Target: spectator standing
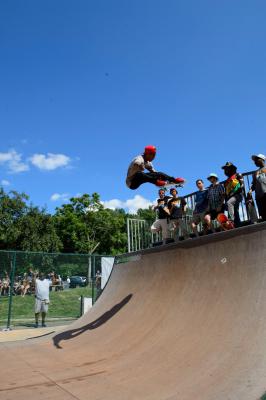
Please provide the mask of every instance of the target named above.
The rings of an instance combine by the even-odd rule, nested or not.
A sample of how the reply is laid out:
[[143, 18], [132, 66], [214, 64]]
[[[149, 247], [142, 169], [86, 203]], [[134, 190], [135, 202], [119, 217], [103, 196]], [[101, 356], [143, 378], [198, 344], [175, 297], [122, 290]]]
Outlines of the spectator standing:
[[252, 158], [255, 164], [259, 169], [253, 173], [253, 179], [251, 187], [251, 192], [255, 190], [255, 196], [256, 202], [258, 209], [259, 214], [263, 221], [266, 221], [266, 172], [265, 161], [266, 157], [262, 154], [257, 154], [259, 155], [253, 155]]
[[42, 323], [42, 327], [46, 327], [45, 320], [48, 310], [49, 300], [49, 296], [51, 281], [45, 278], [44, 274], [40, 273], [38, 278], [36, 278], [35, 283], [35, 327], [38, 328], [39, 316], [41, 312]]
[[153, 233], [161, 231], [162, 233], [162, 238], [165, 243], [169, 236], [168, 221], [169, 215], [169, 211], [167, 207], [167, 203], [170, 198], [170, 196], [166, 196], [165, 194], [165, 190], [163, 189], [159, 189], [158, 194], [159, 194], [159, 198], [157, 200], [157, 204], [154, 208], [154, 209], [157, 213], [157, 217], [156, 221], [152, 224], [151, 229]]
[[243, 176], [237, 172], [237, 168], [234, 164], [230, 162], [226, 162], [226, 164], [221, 168], [224, 170], [224, 174], [229, 178], [224, 182], [225, 192], [225, 199], [226, 205], [228, 212], [229, 219], [234, 222], [235, 227], [240, 226], [239, 206], [243, 198], [243, 193], [242, 195], [244, 185]]
[[193, 212], [193, 216], [191, 225], [194, 235], [194, 236], [199, 234], [198, 233], [197, 227], [199, 223], [202, 223], [204, 228], [204, 225], [206, 225], [205, 221], [205, 217], [206, 211], [208, 204], [208, 191], [205, 189], [203, 180], [199, 178], [196, 182], [196, 187], [197, 185], [198, 190], [195, 194], [195, 207]]
[[184, 216], [187, 208], [187, 204], [184, 198], [182, 197], [178, 197], [178, 193], [176, 189], [177, 188], [171, 188], [169, 193], [173, 196], [168, 200], [167, 206], [168, 206], [170, 222], [170, 228], [174, 233], [175, 234], [180, 227], [181, 231], [181, 236], [184, 237], [188, 237], [188, 233], [186, 225], [186, 223], [183, 219]]
[[207, 225], [208, 230], [211, 234], [212, 230], [212, 220], [216, 219], [218, 214], [223, 212], [224, 210], [224, 200], [225, 196], [224, 187], [223, 185], [219, 183], [219, 180], [217, 174], [213, 173], [211, 173], [208, 177], [207, 179], [211, 182], [211, 184], [208, 189], [208, 193], [207, 196], [208, 200], [208, 204], [206, 214], [204, 220]]

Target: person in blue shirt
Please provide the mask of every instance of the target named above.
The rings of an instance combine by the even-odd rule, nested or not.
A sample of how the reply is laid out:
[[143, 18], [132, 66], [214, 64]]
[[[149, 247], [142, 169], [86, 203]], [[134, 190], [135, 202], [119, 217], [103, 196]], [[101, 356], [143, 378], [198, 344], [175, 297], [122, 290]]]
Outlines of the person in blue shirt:
[[204, 229], [205, 225], [204, 220], [208, 204], [208, 191], [205, 189], [203, 180], [201, 179], [197, 179], [196, 184], [198, 190], [195, 194], [195, 207], [193, 212], [193, 216], [191, 225], [194, 235], [198, 236], [198, 226], [201, 222], [202, 224]]

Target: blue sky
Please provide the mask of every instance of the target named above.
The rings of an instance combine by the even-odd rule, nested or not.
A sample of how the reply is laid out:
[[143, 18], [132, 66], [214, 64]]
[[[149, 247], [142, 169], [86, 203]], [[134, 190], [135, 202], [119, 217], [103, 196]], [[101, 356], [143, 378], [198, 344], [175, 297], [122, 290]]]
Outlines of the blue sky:
[[0, 3], [0, 181], [6, 190], [26, 191], [34, 205], [45, 206], [51, 212], [70, 197], [78, 194], [98, 192], [106, 204], [135, 208], [145, 205], [156, 198], [157, 188], [147, 184], [132, 192], [125, 185], [125, 177], [128, 165], [133, 157], [141, 153], [146, 144], [157, 145], [158, 153], [154, 164], [156, 168], [172, 175], [185, 177], [188, 183], [181, 193], [185, 194], [195, 190], [195, 178], [206, 177], [209, 172], [216, 172], [223, 178], [221, 167], [226, 161], [234, 161], [242, 172], [254, 169], [250, 154], [266, 153], [265, 133], [266, 129], [266, 1], [233, 1], [126, 0], [60, 0], [54, 1], [14, 0]]

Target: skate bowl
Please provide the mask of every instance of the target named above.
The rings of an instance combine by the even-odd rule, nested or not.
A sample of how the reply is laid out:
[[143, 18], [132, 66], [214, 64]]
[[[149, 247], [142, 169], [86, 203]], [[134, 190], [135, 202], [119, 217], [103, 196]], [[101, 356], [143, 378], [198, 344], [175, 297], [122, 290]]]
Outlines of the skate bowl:
[[116, 264], [104, 292], [91, 310], [80, 319], [60, 332], [53, 335], [20, 342], [0, 344], [1, 365], [0, 400], [29, 399], [40, 400], [88, 400], [258, 400], [265, 397], [266, 387], [266, 222], [144, 251], [128, 255], [124, 262]]

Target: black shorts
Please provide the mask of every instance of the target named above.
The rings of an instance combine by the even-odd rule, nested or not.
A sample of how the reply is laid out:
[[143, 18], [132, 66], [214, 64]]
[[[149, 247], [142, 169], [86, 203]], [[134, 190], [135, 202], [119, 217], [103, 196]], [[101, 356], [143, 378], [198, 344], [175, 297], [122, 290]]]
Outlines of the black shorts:
[[217, 217], [219, 213], [223, 213], [225, 208], [224, 209], [224, 205], [220, 211], [214, 210], [209, 210], [208, 213], [207, 211], [205, 215], [209, 215], [211, 216], [211, 220], [215, 220]]

